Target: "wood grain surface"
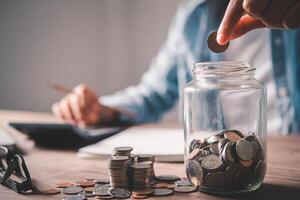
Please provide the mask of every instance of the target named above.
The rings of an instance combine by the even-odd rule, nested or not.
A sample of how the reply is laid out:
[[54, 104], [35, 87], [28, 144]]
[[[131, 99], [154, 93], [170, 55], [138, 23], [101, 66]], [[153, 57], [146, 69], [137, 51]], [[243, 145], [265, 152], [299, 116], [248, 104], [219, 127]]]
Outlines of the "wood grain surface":
[[[7, 122], [12, 121], [57, 122], [51, 115], [42, 113], [21, 112], [0, 110], [0, 126], [6, 130], [17, 139], [18, 143], [26, 153], [24, 157], [32, 177], [36, 181], [43, 186], [55, 187], [55, 184], [62, 181], [76, 181], [88, 178], [107, 178], [107, 164], [106, 160], [89, 160], [81, 159], [76, 156], [76, 151], [70, 150], [49, 150], [36, 147], [21, 134], [8, 127]], [[199, 200], [244, 199], [256, 200], [260, 199], [289, 200], [300, 200], [300, 137], [294, 136], [279, 136], [273, 135], [267, 138], [268, 145], [267, 172], [263, 185], [256, 191], [242, 195], [224, 196], [214, 196], [198, 192], [186, 194], [176, 194], [171, 196], [158, 198], [148, 198], [151, 199], [195, 199]], [[43, 195], [20, 195], [0, 185], [0, 200], [9, 200], [13, 199], [22, 200], [49, 199], [61, 199], [65, 195], [61, 194], [51, 196]], [[181, 177], [185, 177], [184, 167], [182, 163], [171, 164], [167, 163], [155, 163], [155, 170], [157, 175], [170, 174], [177, 175]], [[96, 198], [88, 198], [91, 199], [98, 199]]]

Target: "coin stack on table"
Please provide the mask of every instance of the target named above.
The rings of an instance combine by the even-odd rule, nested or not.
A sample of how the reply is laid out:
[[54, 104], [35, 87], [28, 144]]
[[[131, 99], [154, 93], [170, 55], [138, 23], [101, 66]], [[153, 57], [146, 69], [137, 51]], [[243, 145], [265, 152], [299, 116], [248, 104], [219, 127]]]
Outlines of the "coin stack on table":
[[129, 158], [132, 156], [131, 153], [133, 149], [132, 147], [126, 147], [128, 146], [124, 147], [126, 146], [122, 147], [117, 147], [113, 149], [112, 156], [127, 156]]
[[108, 172], [110, 184], [111, 187], [116, 188], [128, 188], [129, 184], [128, 169], [129, 171], [130, 165], [130, 158], [126, 156], [112, 156], [109, 158], [108, 167]]
[[194, 139], [190, 144], [190, 152], [187, 156], [187, 164], [186, 168], [188, 177], [194, 185], [200, 186], [200, 189], [204, 189], [231, 190], [243, 188], [247, 189], [247, 186], [257, 184], [265, 176], [266, 166], [264, 156], [264, 150], [262, 146], [254, 133], [249, 133], [246, 137], [240, 132], [236, 130], [226, 130], [207, 138], [202, 141], [199, 139]]
[[155, 178], [154, 168], [155, 158], [153, 155], [147, 154], [138, 154], [140, 155], [136, 156], [136, 161], [139, 162], [149, 162], [149, 163], [151, 166], [151, 180], [154, 180]]
[[109, 180], [95, 179], [87, 179], [82, 181], [70, 182], [65, 181], [56, 184], [57, 189], [48, 192], [48, 194], [57, 194], [61, 192], [58, 189], [62, 188], [62, 192], [66, 195], [62, 200], [85, 200], [91, 197], [97, 197], [97, 199], [127, 199], [131, 197], [133, 199], [144, 199], [153, 196], [162, 197], [171, 195], [175, 193], [190, 193], [197, 190], [197, 186], [193, 186], [191, 182], [186, 178], [181, 179], [175, 175], [165, 175], [155, 176], [154, 167], [153, 169], [155, 159], [153, 155], [138, 155], [134, 156], [131, 154], [132, 148], [130, 147], [118, 147], [113, 150], [111, 157], [108, 160], [108, 170]]
[[145, 163], [148, 162], [152, 162], [150, 161], [145, 161], [141, 163], [136, 163], [132, 165], [131, 184], [131, 188], [135, 194], [148, 195], [152, 194], [153, 192], [152, 188], [151, 187], [151, 163]]

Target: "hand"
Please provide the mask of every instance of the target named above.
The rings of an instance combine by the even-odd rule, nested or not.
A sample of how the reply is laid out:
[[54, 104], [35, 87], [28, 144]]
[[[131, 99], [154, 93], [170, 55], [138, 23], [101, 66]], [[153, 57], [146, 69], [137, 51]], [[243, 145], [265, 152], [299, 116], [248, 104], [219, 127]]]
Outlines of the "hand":
[[254, 29], [265, 27], [274, 28], [279, 28], [292, 29], [300, 27], [300, 0], [230, 0], [223, 19], [220, 26], [218, 31], [217, 42], [222, 45], [227, 43], [228, 41], [239, 37]]
[[76, 124], [80, 126], [93, 125], [104, 123], [111, 121], [113, 121], [116, 113], [116, 111], [100, 104], [97, 96], [87, 85], [82, 84], [73, 89], [73, 92], [69, 94], [65, 97], [59, 102], [53, 104], [52, 109], [54, 115], [63, 120], [67, 122]]

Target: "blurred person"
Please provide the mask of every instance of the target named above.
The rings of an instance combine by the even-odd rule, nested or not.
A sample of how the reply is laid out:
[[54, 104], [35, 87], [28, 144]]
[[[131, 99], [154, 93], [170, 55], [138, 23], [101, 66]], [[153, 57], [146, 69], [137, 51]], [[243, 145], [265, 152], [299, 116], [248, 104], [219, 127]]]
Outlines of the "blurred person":
[[[53, 104], [52, 108], [54, 115], [68, 122], [75, 123], [79, 125], [91, 125], [122, 122], [137, 124], [158, 121], [164, 113], [174, 106], [179, 97], [184, 85], [192, 79], [192, 67], [195, 62], [234, 61], [251, 60], [257, 68], [256, 73], [256, 78], [267, 86], [268, 92], [268, 131], [286, 134], [293, 132], [300, 132], [300, 30], [296, 28], [300, 27], [300, 1], [296, 0], [229, 0], [191, 0], [182, 2], [172, 22], [166, 42], [162, 46], [158, 54], [152, 61], [150, 68], [143, 76], [138, 85], [129, 87], [112, 95], [98, 97], [92, 89], [83, 84], [79, 85], [68, 95], [59, 102]], [[205, 43], [210, 31], [218, 29], [217, 43], [224, 44], [231, 40], [239, 38], [231, 43], [227, 51], [221, 54], [212, 53]]]

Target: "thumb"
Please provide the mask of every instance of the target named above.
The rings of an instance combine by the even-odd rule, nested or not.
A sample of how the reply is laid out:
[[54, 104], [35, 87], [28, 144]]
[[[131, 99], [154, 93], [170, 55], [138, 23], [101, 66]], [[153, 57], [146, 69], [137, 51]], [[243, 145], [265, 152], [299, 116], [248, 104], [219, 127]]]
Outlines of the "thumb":
[[254, 18], [247, 14], [248, 15], [243, 16], [238, 22], [234, 28], [233, 33], [230, 39], [232, 40], [238, 38], [251, 31], [255, 29], [262, 28], [266, 26], [260, 21]]

